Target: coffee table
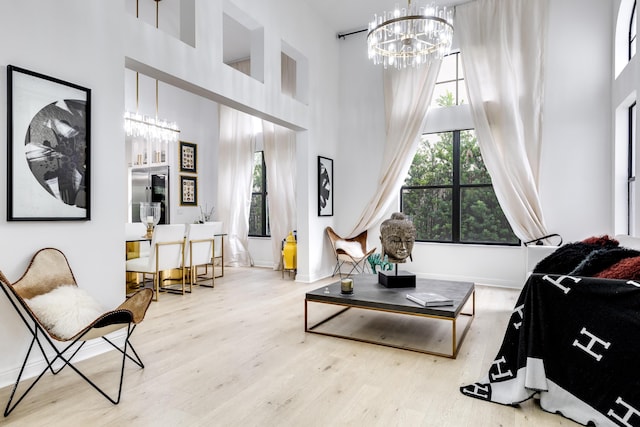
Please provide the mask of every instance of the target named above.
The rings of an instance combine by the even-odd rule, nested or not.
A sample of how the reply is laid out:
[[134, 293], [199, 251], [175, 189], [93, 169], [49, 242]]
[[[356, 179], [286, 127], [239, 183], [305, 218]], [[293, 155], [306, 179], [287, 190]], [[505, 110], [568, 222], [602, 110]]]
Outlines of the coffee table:
[[[362, 274], [353, 276], [353, 294], [341, 294], [341, 285], [339, 281], [306, 293], [305, 300], [305, 328], [306, 332], [348, 339], [452, 358], [456, 358], [461, 344], [475, 316], [475, 288], [473, 283], [441, 280], [424, 279], [416, 278], [416, 288], [386, 288], [378, 283], [378, 276], [373, 274]], [[364, 338], [327, 331], [319, 331], [317, 328], [353, 308], [378, 311], [404, 315], [425, 317], [451, 323], [451, 353], [437, 352], [406, 345], [400, 345], [369, 338]], [[432, 292], [440, 294], [453, 300], [455, 304], [451, 306], [433, 307], [423, 307], [407, 299], [405, 294], [413, 292]], [[344, 307], [339, 311], [310, 326], [308, 322], [309, 310], [309, 303], [331, 304]], [[456, 323], [460, 315], [469, 316], [463, 331], [458, 338]], [[463, 312], [463, 308], [471, 299], [471, 313]]]

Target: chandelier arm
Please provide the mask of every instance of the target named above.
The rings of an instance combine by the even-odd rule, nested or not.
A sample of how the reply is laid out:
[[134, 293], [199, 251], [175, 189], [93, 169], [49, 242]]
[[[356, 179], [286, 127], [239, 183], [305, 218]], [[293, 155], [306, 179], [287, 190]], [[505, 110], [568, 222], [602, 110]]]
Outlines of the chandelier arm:
[[434, 16], [420, 15], [410, 15], [407, 16], [389, 19], [374, 27], [370, 30], [367, 37], [368, 37], [374, 32], [379, 29], [398, 22], [408, 21], [415, 20], [428, 20], [435, 21], [441, 24], [445, 25], [449, 27], [453, 30], [454, 29], [453, 25], [446, 20], [442, 18]]

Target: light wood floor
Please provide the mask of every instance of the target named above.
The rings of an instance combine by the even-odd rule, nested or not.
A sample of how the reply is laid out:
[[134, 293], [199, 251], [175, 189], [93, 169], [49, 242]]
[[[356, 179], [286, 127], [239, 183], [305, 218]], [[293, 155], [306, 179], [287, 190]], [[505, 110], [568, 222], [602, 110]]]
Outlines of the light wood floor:
[[[304, 293], [328, 283], [301, 284], [268, 269], [250, 268], [227, 268], [214, 289], [198, 287], [189, 296], [161, 295], [160, 301], [152, 303], [145, 320], [135, 332], [132, 341], [147, 366], [143, 370], [130, 363], [126, 369], [122, 401], [116, 406], [109, 403], [68, 368], [57, 376], [46, 376], [8, 418], [0, 419], [0, 425], [31, 426], [415, 426], [577, 426], [563, 417], [542, 411], [534, 400], [512, 408], [462, 396], [458, 387], [478, 380], [483, 376], [499, 347], [506, 324], [519, 291], [478, 286], [476, 316], [456, 360], [304, 332]], [[116, 351], [82, 362], [78, 365], [102, 384], [115, 384]], [[405, 328], [387, 320], [389, 330], [383, 333], [392, 336], [394, 331], [407, 335]], [[0, 403], [4, 409], [10, 389], [4, 387], [0, 392]]]

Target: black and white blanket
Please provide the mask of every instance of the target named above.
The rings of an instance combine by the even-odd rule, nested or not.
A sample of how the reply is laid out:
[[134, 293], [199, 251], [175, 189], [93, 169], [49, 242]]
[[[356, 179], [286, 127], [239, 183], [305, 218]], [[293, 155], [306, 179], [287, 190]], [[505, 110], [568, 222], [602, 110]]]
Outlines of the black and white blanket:
[[546, 274], [532, 274], [525, 284], [509, 322], [501, 347], [485, 378], [479, 382], [461, 387], [461, 392], [468, 396], [501, 404], [514, 405], [538, 395], [541, 407], [547, 411], [560, 414], [584, 425], [591, 424], [598, 426], [640, 426], [640, 282], [633, 281]]

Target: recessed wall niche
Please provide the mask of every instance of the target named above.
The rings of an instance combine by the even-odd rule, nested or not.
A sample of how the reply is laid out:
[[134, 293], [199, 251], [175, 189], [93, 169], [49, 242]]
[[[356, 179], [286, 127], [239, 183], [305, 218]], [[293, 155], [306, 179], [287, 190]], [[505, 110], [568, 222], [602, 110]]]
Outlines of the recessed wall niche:
[[166, 33], [194, 47], [195, 47], [195, 0], [164, 0], [160, 1], [152, 0], [126, 0], [126, 10], [141, 21], [153, 26]]
[[282, 94], [289, 96], [308, 105], [308, 61], [306, 57], [283, 40], [281, 43], [281, 90]]
[[228, 65], [261, 82], [264, 83], [264, 29], [255, 21], [229, 2], [225, 2], [224, 6], [223, 21], [223, 62]]

